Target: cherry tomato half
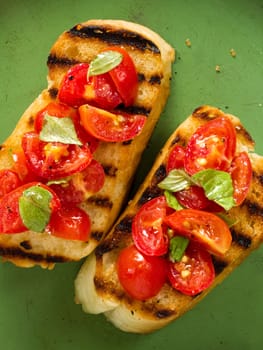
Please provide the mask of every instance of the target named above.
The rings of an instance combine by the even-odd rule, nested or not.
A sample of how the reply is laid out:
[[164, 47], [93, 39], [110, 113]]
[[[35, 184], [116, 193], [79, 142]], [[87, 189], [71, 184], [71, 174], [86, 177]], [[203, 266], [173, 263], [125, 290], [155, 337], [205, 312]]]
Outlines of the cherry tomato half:
[[191, 209], [185, 209], [178, 211], [176, 211], [172, 214], [167, 216], [165, 219], [166, 224], [171, 228], [177, 233], [185, 236], [199, 243], [210, 252], [220, 256], [225, 254], [230, 247], [232, 240], [231, 233], [226, 223], [222, 219], [215, 215], [215, 214], [199, 210]]
[[85, 211], [78, 207], [62, 207], [61, 209], [53, 213], [51, 217], [50, 222], [47, 228], [47, 232], [54, 236], [72, 240], [76, 240], [87, 241], [89, 237], [90, 232], [91, 222], [89, 217]]
[[228, 170], [229, 167], [235, 154], [236, 146], [236, 134], [235, 129], [230, 120], [224, 117], [219, 117], [209, 121], [205, 124], [200, 126], [191, 137], [186, 148], [184, 166], [186, 171], [191, 175], [199, 171], [210, 168], [220, 170]]
[[241, 152], [235, 156], [233, 160], [229, 171], [231, 175], [233, 183], [234, 190], [234, 194], [233, 194], [236, 205], [241, 205], [248, 193], [251, 181], [252, 181], [252, 166], [249, 158], [247, 153], [245, 152]]
[[164, 258], [153, 256], [146, 256], [139, 252], [134, 245], [125, 248], [121, 251], [117, 261], [117, 270], [119, 281], [126, 292], [133, 298], [139, 300], [145, 300], [157, 295], [166, 281], [167, 275], [167, 262]]
[[0, 170], [0, 198], [4, 196], [6, 194], [10, 192], [20, 186], [22, 183], [17, 173], [9, 169], [2, 169], [4, 170]]
[[168, 278], [173, 288], [187, 295], [193, 296], [201, 292], [210, 286], [214, 280], [215, 276], [215, 272], [214, 267], [211, 256], [208, 252], [204, 250], [198, 245], [196, 243], [190, 242], [187, 248], [181, 261], [173, 263], [174, 262], [169, 262], [168, 274]]
[[109, 74], [107, 73], [100, 75], [93, 76], [88, 78], [88, 74], [89, 64], [83, 63], [79, 63], [68, 70], [61, 84], [58, 95], [59, 100], [64, 103], [75, 108], [87, 103], [98, 106], [99, 108], [112, 109], [121, 104], [122, 100]]
[[19, 176], [20, 180], [24, 183], [32, 182], [37, 181], [41, 181], [41, 178], [31, 171], [28, 166], [25, 155], [23, 151], [24, 150], [20, 150], [12, 153], [12, 156], [14, 163], [12, 167], [12, 170], [16, 172]]
[[22, 232], [28, 230], [24, 225], [20, 216], [19, 209], [19, 199], [25, 190], [33, 186], [40, 186], [52, 193], [52, 199], [50, 203], [50, 209], [54, 212], [60, 208], [60, 203], [59, 199], [55, 193], [47, 186], [38, 182], [32, 182], [21, 186], [17, 188], [11, 192], [7, 194], [0, 199], [0, 233], [17, 233]]
[[22, 142], [22, 146], [27, 162], [28, 166], [34, 173], [43, 178], [48, 179], [58, 179], [72, 174], [82, 170], [88, 166], [92, 158], [91, 152], [88, 146], [69, 145], [53, 142], [48, 143], [40, 140], [38, 134], [34, 132], [28, 132], [23, 135]]
[[220, 212], [224, 209], [223, 208], [213, 201], [208, 199], [205, 194], [204, 189], [198, 186], [191, 186], [188, 188], [175, 193], [175, 196], [181, 205], [186, 208], [192, 209], [205, 210], [211, 212]]
[[169, 173], [171, 170], [176, 169], [184, 168], [185, 148], [179, 145], [175, 145], [171, 150], [168, 157], [166, 167], [167, 172]]
[[117, 51], [122, 54], [122, 60], [120, 64], [116, 67], [109, 71], [109, 75], [110, 75], [123, 101], [125, 106], [131, 106], [135, 101], [137, 95], [138, 89], [138, 79], [135, 65], [131, 57], [126, 50], [120, 47], [115, 46], [107, 48], [107, 50]]
[[166, 200], [164, 196], [160, 196], [153, 199], [145, 203], [140, 209], [135, 216], [132, 223], [132, 236], [135, 244], [138, 250], [140, 250], [143, 254], [153, 256], [159, 256], [163, 255], [167, 253], [168, 249], [169, 242], [167, 234], [167, 230], [163, 222], [166, 215], [167, 207]]
[[79, 110], [81, 122], [86, 131], [92, 135], [96, 138], [103, 141], [110, 142], [120, 142], [127, 141], [133, 138], [140, 133], [147, 119], [144, 115], [133, 115], [121, 112], [119, 114], [118, 112], [112, 113], [86, 104], [81, 106]]

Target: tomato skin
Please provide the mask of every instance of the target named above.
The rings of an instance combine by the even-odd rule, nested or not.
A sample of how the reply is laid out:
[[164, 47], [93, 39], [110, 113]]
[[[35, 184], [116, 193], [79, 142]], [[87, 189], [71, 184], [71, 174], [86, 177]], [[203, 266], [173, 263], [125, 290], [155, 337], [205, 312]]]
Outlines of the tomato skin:
[[6, 194], [10, 192], [20, 186], [22, 183], [17, 173], [9, 169], [4, 169], [0, 170], [0, 198], [4, 196]]
[[53, 191], [47, 186], [41, 183], [37, 182], [33, 182], [22, 185], [11, 192], [7, 194], [0, 199], [0, 233], [18, 233], [23, 232], [28, 230], [24, 225], [20, 216], [19, 209], [19, 199], [25, 190], [33, 186], [40, 186], [48, 190], [52, 195], [52, 199], [50, 203], [50, 209], [54, 212], [60, 208], [60, 203], [59, 199]]
[[107, 50], [112, 50], [121, 53], [123, 58], [120, 64], [116, 67], [109, 71], [109, 75], [110, 75], [123, 101], [125, 106], [131, 106], [135, 101], [138, 91], [138, 79], [135, 65], [131, 57], [126, 50], [120, 47], [115, 46], [107, 48]]
[[133, 298], [139, 300], [146, 300], [158, 294], [166, 281], [167, 277], [167, 262], [164, 258], [153, 256], [146, 256], [139, 252], [133, 244], [121, 251], [117, 261], [117, 271], [120, 283], [126, 292]]
[[231, 245], [232, 239], [231, 233], [227, 225], [224, 221], [214, 214], [204, 211], [193, 209], [184, 209], [179, 211], [176, 211], [172, 214], [167, 216], [164, 221], [171, 228], [177, 233], [187, 237], [192, 240], [196, 241], [213, 254], [221, 256], [224, 255]]
[[88, 78], [87, 73], [88, 75], [89, 64], [85, 63], [79, 63], [68, 70], [61, 84], [58, 95], [58, 99], [62, 102], [72, 107], [77, 108], [83, 104], [88, 103], [104, 109], [112, 109], [122, 103], [122, 100], [115, 86], [109, 73], [93, 76]]
[[42, 180], [41, 178], [31, 171], [30, 170], [28, 166], [24, 152], [21, 150], [12, 153], [12, 156], [14, 163], [12, 167], [12, 170], [17, 173], [20, 179], [24, 184], [30, 182], [38, 181], [41, 182]]
[[[41, 141], [37, 133], [33, 132], [28, 132], [23, 135], [22, 140], [22, 146], [28, 166], [34, 173], [43, 178], [48, 179], [58, 179], [73, 174], [86, 168], [91, 161], [92, 155], [88, 146], [68, 145], [57, 143], [49, 143]], [[48, 145], [61, 147], [67, 155], [61, 157], [58, 162], [52, 155], [48, 157], [45, 153], [45, 147]]]
[[161, 256], [167, 253], [168, 249], [169, 242], [167, 234], [167, 229], [164, 224], [163, 221], [166, 215], [167, 209], [167, 205], [166, 200], [164, 196], [160, 196], [150, 200], [143, 205], [137, 213], [134, 218], [132, 224], [132, 235], [134, 243], [137, 249], [146, 255], [153, 256]]
[[81, 63], [75, 65], [69, 69], [63, 79], [58, 93], [58, 97], [59, 101], [68, 105], [72, 107], [76, 108], [85, 103], [86, 103], [86, 99], [84, 98], [85, 86], [88, 82], [87, 81], [87, 72], [90, 64], [85, 63]]
[[66, 239], [73, 240], [87, 241], [89, 237], [91, 224], [89, 216], [87, 215], [85, 211], [78, 207], [62, 207], [61, 209], [53, 213], [50, 220], [49, 224], [46, 230], [49, 233], [54, 236]]
[[230, 120], [224, 117], [218, 117], [207, 122], [207, 123], [200, 126], [191, 137], [186, 147], [185, 156], [184, 167], [187, 173], [191, 175], [199, 171], [210, 168], [227, 171], [235, 154], [236, 146], [236, 134], [235, 129]]
[[181, 292], [186, 295], [193, 296], [201, 292], [206, 289], [211, 285], [214, 280], [215, 276], [215, 272], [213, 262], [210, 254], [195, 243], [190, 242], [181, 261], [173, 263], [174, 262], [169, 262], [168, 274], [168, 278], [173, 288]]
[[171, 170], [176, 169], [184, 168], [185, 149], [185, 148], [179, 145], [175, 145], [171, 150], [169, 153], [169, 154], [166, 165], [166, 171], [169, 173]]
[[247, 153], [245, 152], [240, 152], [235, 156], [233, 160], [229, 171], [231, 175], [233, 183], [234, 190], [234, 194], [233, 194], [236, 205], [241, 205], [245, 199], [249, 191], [250, 184], [252, 180], [252, 166], [249, 158]]
[[142, 129], [146, 122], [147, 118], [143, 115], [133, 115], [122, 112], [118, 113], [117, 111], [113, 113], [86, 104], [79, 108], [81, 123], [85, 130], [96, 138], [102, 141], [111, 142], [123, 142], [132, 139], [140, 133]]

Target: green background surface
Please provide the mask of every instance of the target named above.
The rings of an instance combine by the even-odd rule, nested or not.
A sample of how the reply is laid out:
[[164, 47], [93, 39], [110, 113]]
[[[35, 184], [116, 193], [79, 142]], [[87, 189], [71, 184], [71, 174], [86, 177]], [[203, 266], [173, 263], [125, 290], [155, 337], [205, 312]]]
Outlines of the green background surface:
[[[50, 1], [0, 0], [0, 101], [1, 125], [0, 129], [1, 143], [8, 136], [22, 113], [46, 85], [46, 59], [51, 46], [61, 32], [82, 21], [92, 18], [109, 18], [130, 20], [148, 26], [162, 35], [177, 50], [177, 59], [173, 67], [172, 88], [170, 99], [146, 151], [136, 176], [133, 193], [148, 171], [159, 149], [178, 124], [182, 121], [200, 104], [210, 104], [239, 116], [257, 143], [256, 150], [263, 154], [262, 128], [263, 124], [263, 0], [210, 0], [205, 1], [187, 0], [182, 1], [162, 0], [110, 0]], [[225, 350], [262, 349], [263, 281], [263, 248], [255, 252], [219, 286], [194, 309], [175, 322], [155, 333], [148, 335], [126, 334], [116, 329], [101, 316], [85, 315], [73, 301], [73, 282], [81, 263], [68, 263], [58, 266], [51, 272], [39, 268], [20, 269], [8, 263], [0, 264], [0, 348], [5, 350], [22, 349], [61, 349], [65, 350], [80, 349], [142, 349]], [[231, 47], [235, 49], [237, 55], [234, 59], [230, 54]], [[191, 40], [191, 49], [184, 44], [187, 38]], [[220, 74], [215, 71], [216, 65], [220, 65]]]

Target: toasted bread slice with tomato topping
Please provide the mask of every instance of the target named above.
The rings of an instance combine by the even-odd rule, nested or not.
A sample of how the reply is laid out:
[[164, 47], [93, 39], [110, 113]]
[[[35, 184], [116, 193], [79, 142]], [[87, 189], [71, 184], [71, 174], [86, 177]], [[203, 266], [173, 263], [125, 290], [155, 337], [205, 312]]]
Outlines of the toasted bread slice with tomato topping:
[[[210, 292], [214, 287], [220, 283], [255, 249], [259, 246], [263, 238], [262, 230], [263, 220], [262, 212], [263, 194], [262, 176], [263, 172], [263, 158], [254, 153], [254, 142], [237, 117], [227, 114], [220, 110], [209, 106], [202, 106], [194, 111], [190, 117], [185, 120], [171, 136], [161, 151], [148, 175], [135, 196], [118, 220], [107, 237], [102, 243], [87, 259], [81, 268], [75, 280], [75, 299], [82, 307], [85, 312], [97, 314], [102, 312], [117, 327], [124, 331], [139, 333], [145, 333], [154, 331], [168, 324], [192, 308]], [[131, 231], [133, 218], [143, 204], [153, 198], [162, 195], [163, 191], [157, 184], [166, 177], [166, 163], [169, 152], [176, 144], [185, 146], [193, 133], [197, 128], [211, 120], [223, 116], [230, 119], [235, 128], [237, 137], [237, 152], [244, 151], [248, 152], [253, 170], [252, 182], [248, 193], [243, 203], [230, 209], [226, 214], [235, 224], [230, 228], [232, 239], [231, 247], [224, 256], [212, 256], [215, 272], [215, 278], [211, 286], [195, 296], [186, 295], [172, 288], [169, 283], [165, 283], [157, 295], [144, 301], [136, 300], [127, 294], [118, 279], [116, 262], [121, 250], [133, 243]]]
[[116, 20], [92, 20], [79, 24], [64, 32], [57, 40], [52, 47], [47, 60], [48, 70], [48, 86], [25, 111], [13, 132], [1, 146], [0, 155], [0, 169], [5, 169], [14, 166], [10, 152], [21, 150], [21, 139], [24, 133], [33, 130], [35, 117], [38, 111], [44, 108], [49, 103], [57, 100], [58, 89], [64, 76], [70, 67], [81, 62], [89, 63], [99, 52], [111, 45], [124, 47], [133, 59], [138, 74], [139, 82], [138, 93], [135, 103], [129, 107], [128, 112], [134, 114], [143, 114], [147, 116], [147, 121], [140, 135], [129, 142], [111, 143], [101, 142], [93, 157], [103, 166], [106, 176], [103, 188], [97, 193], [86, 199], [81, 206], [88, 214], [91, 219], [91, 233], [88, 242], [59, 238], [48, 234], [29, 231], [17, 234], [0, 234], [0, 255], [6, 260], [10, 261], [19, 266], [28, 267], [35, 265], [51, 268], [58, 262], [64, 262], [78, 260], [86, 256], [96, 247], [112, 226], [122, 206], [130, 187], [137, 165], [163, 109], [169, 94], [171, 74], [171, 66], [175, 56], [174, 49], [156, 33], [146, 27], [133, 23]]

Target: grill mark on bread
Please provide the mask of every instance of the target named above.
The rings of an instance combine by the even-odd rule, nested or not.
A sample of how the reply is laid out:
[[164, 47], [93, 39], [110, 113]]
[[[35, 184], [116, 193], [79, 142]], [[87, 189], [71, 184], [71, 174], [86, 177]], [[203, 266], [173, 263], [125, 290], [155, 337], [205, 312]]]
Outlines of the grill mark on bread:
[[233, 229], [231, 229], [232, 240], [241, 247], [245, 249], [251, 248], [250, 247], [252, 243], [252, 239], [248, 236], [236, 231]]
[[87, 203], [92, 204], [98, 207], [111, 209], [113, 205], [112, 201], [110, 200], [108, 196], [105, 196], [96, 195], [92, 196], [87, 199]]
[[32, 248], [30, 241], [26, 240], [21, 242], [20, 241], [20, 246], [24, 248], [26, 250], [31, 250]]
[[29, 128], [32, 128], [34, 125], [34, 117], [31, 115], [27, 121], [27, 124]]
[[225, 261], [224, 260], [212, 255], [212, 259], [215, 270], [216, 275], [219, 275], [228, 265], [229, 264]]
[[148, 186], [144, 191], [140, 198], [138, 202], [138, 205], [141, 206], [145, 203], [152, 199], [157, 197], [161, 195], [162, 195], [163, 191], [159, 188], [155, 186]]
[[168, 309], [159, 309], [161, 310], [157, 310], [154, 314], [154, 316], [158, 319], [162, 319], [170, 317], [176, 314], [176, 312], [172, 310]]
[[136, 105], [125, 107], [124, 105], [120, 105], [118, 108], [120, 111], [132, 114], [138, 114], [148, 116], [150, 114], [151, 110], [150, 108], [147, 108], [143, 106], [136, 106]]
[[247, 199], [246, 199], [244, 203], [244, 206], [245, 204], [247, 208], [250, 215], [258, 216], [263, 217], [263, 207], [261, 207], [258, 203], [252, 202]]
[[22, 258], [28, 259], [37, 263], [45, 262], [50, 263], [61, 263], [69, 261], [66, 257], [58, 255], [43, 255], [39, 253], [31, 253], [27, 250], [25, 253], [24, 249], [20, 249], [19, 247], [0, 247], [0, 255], [7, 259], [9, 258], [15, 261], [17, 257], [18, 260]]
[[56, 88], [50, 88], [48, 91], [49, 94], [52, 99], [56, 99], [56, 98], [58, 94], [58, 89]]
[[92, 231], [90, 235], [92, 236], [90, 237], [98, 242], [101, 240], [104, 234], [102, 231]]
[[103, 42], [116, 45], [129, 45], [130, 47], [134, 47], [142, 51], [148, 50], [155, 54], [159, 54], [160, 52], [159, 48], [151, 41], [132, 31], [127, 30], [123, 29], [115, 30], [109, 26], [97, 25], [84, 25], [78, 24], [69, 30], [68, 33], [69, 35], [77, 37], [84, 39], [89, 38], [93, 38], [98, 39]]
[[166, 176], [167, 175], [166, 168], [164, 164], [161, 164], [157, 170], [156, 171], [153, 177], [152, 182], [152, 186], [157, 186], [157, 184], [161, 182]]
[[50, 69], [52, 65], [53, 66], [60, 66], [64, 67], [67, 66], [69, 67], [74, 65], [80, 62], [74, 59], [71, 59], [67, 57], [58, 57], [57, 55], [50, 53], [47, 60], [47, 64]]
[[254, 141], [252, 137], [251, 136], [243, 126], [239, 124], [240, 125], [236, 125], [235, 127], [237, 134], [242, 135], [243, 137], [246, 141], [246, 142], [254, 144]]
[[118, 168], [112, 165], [106, 165], [102, 164], [102, 166], [104, 170], [106, 176], [112, 177], [116, 177], [116, 176], [118, 169]]

